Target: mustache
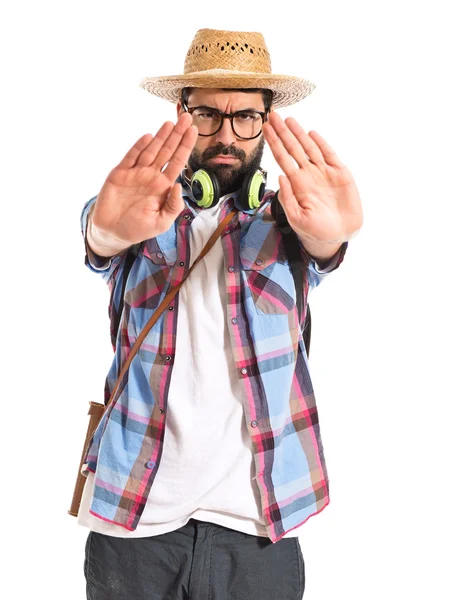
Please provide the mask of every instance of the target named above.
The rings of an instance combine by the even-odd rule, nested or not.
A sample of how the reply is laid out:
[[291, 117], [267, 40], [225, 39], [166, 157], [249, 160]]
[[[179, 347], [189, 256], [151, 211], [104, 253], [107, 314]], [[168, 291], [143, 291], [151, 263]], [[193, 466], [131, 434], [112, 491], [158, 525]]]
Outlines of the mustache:
[[242, 149], [231, 146], [225, 146], [222, 144], [216, 145], [218, 146], [208, 148], [203, 152], [202, 157], [203, 160], [208, 160], [215, 157], [219, 155], [233, 156], [242, 160], [243, 162], [246, 157], [246, 153]]

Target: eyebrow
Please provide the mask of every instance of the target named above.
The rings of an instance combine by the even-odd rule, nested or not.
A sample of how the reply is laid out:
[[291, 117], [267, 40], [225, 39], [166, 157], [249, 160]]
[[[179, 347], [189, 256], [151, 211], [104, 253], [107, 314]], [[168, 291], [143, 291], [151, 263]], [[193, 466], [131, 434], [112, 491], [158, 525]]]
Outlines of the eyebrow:
[[[233, 111], [235, 114], [235, 112], [246, 111], [251, 110], [257, 112], [265, 112], [265, 106], [263, 110], [256, 108], [248, 107], [250, 108], [243, 108]], [[212, 106], [208, 104], [197, 104], [196, 107], [204, 107], [209, 108], [223, 112], [222, 110], [214, 106]]]

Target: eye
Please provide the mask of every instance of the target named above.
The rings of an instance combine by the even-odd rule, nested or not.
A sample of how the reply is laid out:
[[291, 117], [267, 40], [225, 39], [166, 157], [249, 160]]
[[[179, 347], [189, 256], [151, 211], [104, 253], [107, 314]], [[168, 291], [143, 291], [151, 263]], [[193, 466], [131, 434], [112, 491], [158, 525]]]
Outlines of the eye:
[[198, 109], [200, 110], [194, 112], [194, 114], [199, 120], [204, 121], [215, 120], [219, 120], [219, 114], [214, 111], [210, 109]]
[[242, 112], [238, 112], [236, 115], [237, 120], [245, 122], [252, 122], [260, 118], [260, 115], [256, 113], [248, 111], [244, 111]]

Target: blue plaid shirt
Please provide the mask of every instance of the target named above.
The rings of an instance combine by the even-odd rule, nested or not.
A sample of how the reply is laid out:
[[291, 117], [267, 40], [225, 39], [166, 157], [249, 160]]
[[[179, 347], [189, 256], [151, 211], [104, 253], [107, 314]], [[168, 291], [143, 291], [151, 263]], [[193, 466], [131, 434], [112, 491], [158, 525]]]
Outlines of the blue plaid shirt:
[[[296, 292], [282, 238], [271, 213], [272, 190], [266, 190], [261, 206], [252, 210], [242, 210], [236, 193], [221, 199], [224, 205], [220, 215], [221, 221], [235, 205], [239, 211], [221, 238], [224, 253], [227, 293], [228, 322], [234, 363], [240, 378], [243, 404], [251, 438], [263, 515], [268, 536], [274, 544], [288, 532], [300, 526], [311, 516], [320, 512], [329, 502], [329, 485], [320, 432], [318, 414], [296, 307]], [[147, 335], [129, 368], [128, 374], [90, 441], [82, 470], [83, 474], [95, 473], [91, 514], [130, 530], [136, 529], [160, 463], [167, 416], [167, 401], [175, 354], [180, 293], [178, 293]], [[90, 270], [102, 276], [110, 290], [109, 312], [114, 356], [105, 383], [105, 403], [109, 399], [123, 364], [140, 332], [169, 290], [186, 276], [190, 267], [190, 231], [193, 220], [201, 209], [190, 200], [183, 185], [185, 208], [168, 231], [142, 243], [129, 274], [123, 300], [121, 288], [127, 252], [109, 258], [97, 256], [87, 244], [86, 233], [88, 213], [96, 197], [86, 203], [81, 214], [81, 227], [86, 249], [85, 263]], [[341, 264], [348, 246], [346, 241], [325, 268], [320, 268], [300, 246], [307, 267], [303, 290], [304, 307], [311, 290]], [[114, 329], [115, 314], [123, 310], [118, 333]]]

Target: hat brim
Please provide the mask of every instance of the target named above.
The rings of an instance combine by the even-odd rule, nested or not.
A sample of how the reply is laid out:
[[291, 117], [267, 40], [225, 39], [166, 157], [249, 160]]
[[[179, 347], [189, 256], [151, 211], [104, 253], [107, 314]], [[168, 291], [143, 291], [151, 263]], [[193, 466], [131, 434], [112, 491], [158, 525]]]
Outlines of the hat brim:
[[187, 87], [210, 88], [258, 88], [269, 89], [273, 91], [273, 108], [279, 108], [288, 106], [300, 101], [312, 93], [316, 86], [312, 82], [297, 77], [285, 75], [276, 75], [268, 73], [244, 72], [239, 72], [231, 70], [213, 69], [204, 71], [172, 76], [150, 77], [143, 79], [140, 84], [142, 88], [157, 96], [174, 103], [179, 102], [181, 89]]

